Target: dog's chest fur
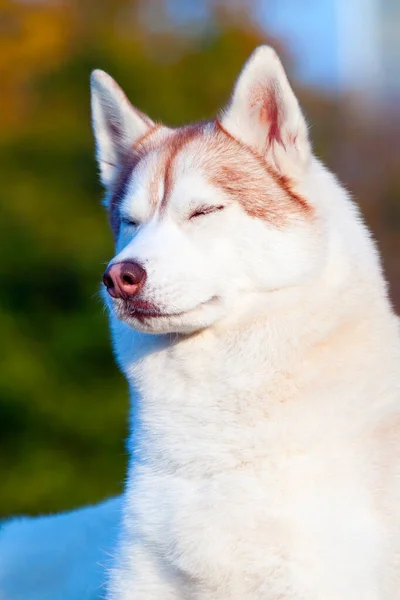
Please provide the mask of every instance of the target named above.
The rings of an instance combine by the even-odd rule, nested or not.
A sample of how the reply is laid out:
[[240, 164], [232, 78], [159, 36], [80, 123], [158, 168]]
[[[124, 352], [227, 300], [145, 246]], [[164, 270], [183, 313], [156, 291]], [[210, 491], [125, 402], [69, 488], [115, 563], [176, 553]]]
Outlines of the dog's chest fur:
[[[139, 566], [142, 559], [135, 555], [133, 540], [140, 539], [142, 545], [161, 561], [171, 583], [184, 593], [197, 598], [261, 598], [266, 599], [313, 597], [306, 595], [309, 589], [318, 590], [318, 598], [329, 592], [334, 599], [351, 587], [354, 573], [343, 579], [347, 565], [365, 547], [374, 549], [367, 558], [372, 574], [376, 571], [383, 525], [369, 490], [375, 486], [373, 470], [366, 457], [365, 432], [369, 430], [373, 411], [366, 412], [364, 421], [352, 419], [353, 411], [359, 412], [360, 385], [371, 398], [382, 393], [374, 382], [383, 378], [371, 372], [370, 380], [360, 383], [355, 375], [357, 370], [376, 363], [373, 350], [361, 336], [359, 343], [365, 345], [362, 364], [357, 356], [355, 331], [333, 333], [328, 352], [325, 348], [287, 351], [283, 362], [276, 340], [270, 351], [272, 331], [261, 333], [256, 325], [247, 328], [246, 336], [233, 332], [222, 338], [211, 332], [183, 344], [151, 352], [133, 368], [139, 397], [132, 442], [134, 448], [126, 506], [127, 522], [126, 539]], [[133, 590], [147, 590], [145, 579], [131, 562], [123, 581], [134, 579]], [[374, 598], [364, 572], [358, 599]], [[340, 382], [334, 376], [339, 354], [344, 365]], [[333, 563], [343, 575], [338, 579], [330, 570]], [[346, 336], [353, 340], [353, 347], [346, 351]], [[304, 578], [304, 573], [312, 573], [312, 583]], [[352, 353], [351, 366], [346, 352]]]

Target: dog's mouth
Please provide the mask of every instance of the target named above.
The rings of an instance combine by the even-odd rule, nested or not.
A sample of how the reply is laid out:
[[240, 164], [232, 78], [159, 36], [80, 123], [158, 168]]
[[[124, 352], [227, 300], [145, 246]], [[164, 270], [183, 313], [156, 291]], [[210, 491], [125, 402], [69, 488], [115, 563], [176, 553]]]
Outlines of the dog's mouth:
[[181, 316], [185, 312], [169, 312], [165, 311], [154, 304], [146, 301], [136, 300], [132, 300], [125, 303], [124, 310], [125, 315], [130, 318], [134, 318], [140, 321], [144, 321], [150, 319], [169, 318]]
[[188, 310], [182, 311], [167, 311], [151, 302], [140, 300], [126, 300], [115, 308], [118, 315], [122, 320], [129, 319], [135, 319], [142, 323], [154, 319], [170, 319], [182, 317], [195, 311], [207, 305], [217, 304], [220, 299], [216, 296], [213, 297]]

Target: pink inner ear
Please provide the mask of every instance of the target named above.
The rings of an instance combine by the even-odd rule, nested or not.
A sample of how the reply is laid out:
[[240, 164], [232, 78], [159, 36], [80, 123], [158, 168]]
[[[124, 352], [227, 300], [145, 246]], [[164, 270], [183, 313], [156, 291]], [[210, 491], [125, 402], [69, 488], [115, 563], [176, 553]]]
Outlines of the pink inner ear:
[[266, 151], [270, 148], [273, 143], [278, 143], [285, 147], [281, 134], [282, 110], [279, 100], [279, 92], [274, 82], [268, 82], [268, 84], [262, 83], [253, 86], [250, 96], [250, 109], [258, 111], [258, 120], [261, 125], [267, 127], [268, 131], [266, 138]]

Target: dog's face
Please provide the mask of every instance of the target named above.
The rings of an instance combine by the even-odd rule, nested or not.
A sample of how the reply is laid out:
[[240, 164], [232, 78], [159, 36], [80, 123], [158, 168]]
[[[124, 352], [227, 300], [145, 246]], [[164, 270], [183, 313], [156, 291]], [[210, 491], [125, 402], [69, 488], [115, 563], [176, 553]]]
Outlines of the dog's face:
[[319, 266], [318, 232], [314, 208], [298, 190], [309, 165], [311, 154], [304, 119], [278, 59], [271, 49], [261, 46], [250, 59], [236, 84], [231, 103], [219, 120], [173, 130], [153, 122], [131, 106], [121, 90], [109, 76], [102, 72], [94, 72], [92, 80], [93, 119], [101, 177], [107, 193], [106, 199], [116, 243], [116, 255], [110, 262], [104, 278], [110, 305], [116, 316], [138, 330], [153, 333], [179, 332], [188, 333], [204, 328], [227, 316], [238, 304], [255, 295], [302, 284]]

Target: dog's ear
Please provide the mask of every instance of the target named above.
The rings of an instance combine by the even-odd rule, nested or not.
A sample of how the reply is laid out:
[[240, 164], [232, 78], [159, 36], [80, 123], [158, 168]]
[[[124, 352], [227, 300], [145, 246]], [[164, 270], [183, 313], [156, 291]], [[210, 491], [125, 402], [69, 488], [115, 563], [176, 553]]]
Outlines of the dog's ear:
[[109, 186], [119, 169], [124, 158], [136, 141], [148, 131], [154, 124], [148, 117], [132, 106], [124, 93], [114, 80], [107, 74], [100, 70], [94, 70], [91, 76], [91, 89], [92, 121], [96, 145], [96, 153], [100, 171], [100, 178], [105, 187]]
[[274, 50], [267, 46], [260, 46], [253, 53], [245, 65], [236, 83], [230, 103], [222, 115], [221, 123], [229, 133], [265, 157], [282, 173], [292, 175], [303, 170], [312, 154], [307, 133], [307, 126], [296, 98], [291, 88], [282, 65]]

